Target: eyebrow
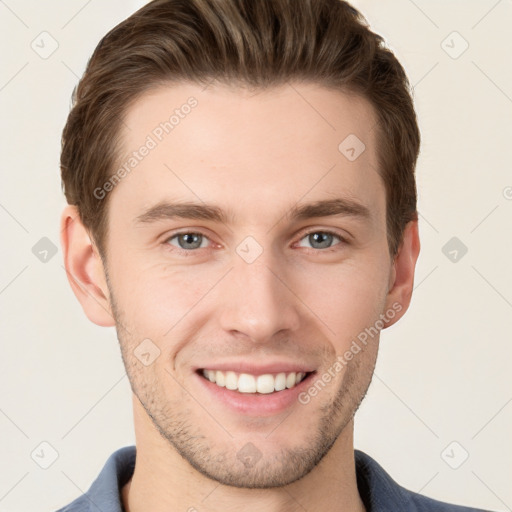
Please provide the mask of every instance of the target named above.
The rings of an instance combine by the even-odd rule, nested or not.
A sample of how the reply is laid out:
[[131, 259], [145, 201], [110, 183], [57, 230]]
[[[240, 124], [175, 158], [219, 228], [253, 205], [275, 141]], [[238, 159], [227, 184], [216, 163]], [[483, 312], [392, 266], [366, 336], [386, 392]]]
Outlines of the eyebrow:
[[[147, 224], [163, 220], [170, 220], [179, 218], [184, 219], [207, 220], [227, 224], [234, 217], [217, 206], [204, 203], [186, 202], [177, 203], [161, 202], [149, 208], [134, 219], [137, 225]], [[327, 200], [321, 200], [300, 205], [295, 205], [283, 216], [293, 221], [306, 220], [312, 218], [332, 216], [347, 216], [362, 220], [368, 220], [372, 217], [368, 207], [359, 202], [349, 198], [336, 198]]]

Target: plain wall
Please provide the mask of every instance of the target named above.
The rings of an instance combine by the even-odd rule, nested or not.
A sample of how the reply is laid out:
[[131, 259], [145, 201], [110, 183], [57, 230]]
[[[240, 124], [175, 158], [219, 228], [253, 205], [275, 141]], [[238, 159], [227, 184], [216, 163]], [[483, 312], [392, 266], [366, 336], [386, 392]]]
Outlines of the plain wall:
[[[370, 454], [403, 486], [441, 500], [494, 510], [512, 510], [512, 389], [510, 320], [512, 316], [512, 164], [512, 73], [510, 55], [512, 44], [512, 2], [508, 1], [400, 0], [378, 1], [354, 0], [374, 30], [383, 35], [406, 69], [412, 83], [423, 141], [417, 169], [421, 248], [412, 303], [403, 320], [383, 332], [377, 368], [367, 396], [356, 416], [356, 447]], [[134, 443], [130, 386], [124, 371], [114, 328], [101, 328], [88, 322], [66, 279], [59, 242], [59, 217], [65, 202], [60, 186], [59, 161], [61, 132], [69, 110], [71, 93], [97, 43], [106, 32], [144, 3], [132, 1], [0, 1], [2, 67], [0, 72], [1, 156], [0, 222], [3, 244], [0, 286], [2, 353], [0, 360], [0, 511], [56, 510], [87, 490], [114, 449]], [[54, 447], [59, 457], [45, 470], [34, 461], [43, 441]], [[467, 253], [455, 263], [446, 256], [444, 247], [454, 236], [467, 247]], [[45, 236], [56, 246], [56, 254], [45, 262], [36, 257], [38, 245]], [[46, 30], [59, 46], [49, 58], [42, 58], [31, 46], [33, 41], [48, 52], [53, 44]], [[44, 457], [51, 457], [51, 450], [43, 444]]]

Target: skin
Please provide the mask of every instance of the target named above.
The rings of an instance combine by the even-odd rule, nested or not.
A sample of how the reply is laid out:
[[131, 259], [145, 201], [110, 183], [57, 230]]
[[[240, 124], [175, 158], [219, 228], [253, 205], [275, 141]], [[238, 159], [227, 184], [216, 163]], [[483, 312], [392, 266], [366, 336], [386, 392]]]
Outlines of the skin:
[[[392, 260], [387, 247], [384, 185], [377, 171], [375, 111], [365, 99], [311, 84], [293, 84], [258, 92], [218, 85], [207, 88], [185, 83], [155, 89], [143, 95], [127, 109], [122, 137], [125, 157], [140, 146], [156, 126], [194, 95], [199, 104], [109, 194], [107, 256], [103, 262], [90, 235], [81, 223], [74, 206], [67, 206], [62, 215], [62, 244], [69, 281], [89, 320], [101, 326], [116, 326], [123, 359], [132, 386], [137, 455], [134, 477], [121, 491], [127, 512], [178, 510], [334, 510], [361, 511], [365, 509], [357, 490], [353, 446], [353, 416], [370, 385], [380, 338], [376, 334], [308, 404], [296, 402], [280, 413], [257, 416], [236, 412], [207, 393], [193, 370], [223, 360], [270, 362], [279, 358], [310, 364], [321, 377], [350, 346], [354, 338], [398, 304], [401, 308], [384, 327], [394, 324], [408, 309], [413, 287], [414, 271], [420, 248], [417, 221], [408, 223], [398, 255]], [[227, 212], [227, 221], [175, 218], [140, 224], [134, 220], [149, 207], [163, 200], [215, 204]], [[340, 215], [293, 220], [287, 214], [295, 205], [347, 196], [368, 208], [369, 218]], [[349, 161], [337, 148], [348, 134], [356, 134], [367, 148], [355, 161]], [[147, 367], [133, 353], [142, 340], [150, 338], [161, 354]], [[249, 264], [235, 249], [248, 236], [254, 237], [263, 252]], [[236, 454], [250, 442], [261, 456], [255, 465], [245, 468]], [[203, 234], [200, 248], [181, 248], [176, 231]], [[307, 233], [335, 232], [323, 247]]]

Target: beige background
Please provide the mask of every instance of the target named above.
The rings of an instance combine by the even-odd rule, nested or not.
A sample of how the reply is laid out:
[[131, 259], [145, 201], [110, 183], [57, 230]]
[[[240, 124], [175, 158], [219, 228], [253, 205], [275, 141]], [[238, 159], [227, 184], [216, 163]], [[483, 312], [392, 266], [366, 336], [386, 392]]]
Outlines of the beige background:
[[[512, 73], [510, 55], [512, 44], [512, 2], [508, 0], [398, 0], [382, 1], [359, 0], [353, 3], [366, 15], [373, 29], [384, 36], [407, 70], [414, 88], [423, 144], [417, 171], [422, 249], [417, 269], [415, 291], [409, 313], [395, 326], [383, 332], [377, 371], [366, 399], [356, 417], [356, 447], [368, 452], [403, 486], [438, 499], [495, 510], [512, 510], [512, 391], [510, 319], [512, 315], [512, 169]], [[0, 360], [0, 454], [0, 511], [56, 510], [89, 488], [112, 451], [134, 442], [129, 383], [125, 375], [114, 330], [97, 327], [87, 320], [67, 283], [59, 243], [59, 215], [65, 203], [60, 190], [59, 165], [60, 135], [68, 112], [71, 92], [100, 37], [145, 2], [113, 0], [31, 1], [0, 0], [1, 52], [0, 90], [2, 158], [0, 216], [3, 244], [0, 286], [2, 349]], [[43, 263], [31, 250], [45, 236], [57, 246], [58, 252]], [[455, 263], [441, 249], [455, 236], [469, 251]], [[46, 470], [38, 466], [52, 463], [52, 450], [41, 442], [49, 443], [59, 456]], [[59, 46], [46, 60], [39, 53], [52, 50], [52, 44]]]

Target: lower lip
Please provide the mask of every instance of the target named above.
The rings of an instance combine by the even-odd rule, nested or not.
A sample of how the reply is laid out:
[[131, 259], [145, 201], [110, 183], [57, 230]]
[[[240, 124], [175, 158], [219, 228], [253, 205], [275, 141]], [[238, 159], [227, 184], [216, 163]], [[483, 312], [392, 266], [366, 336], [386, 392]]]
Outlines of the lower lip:
[[219, 386], [205, 378], [196, 372], [195, 376], [199, 381], [200, 385], [215, 399], [225, 404], [236, 412], [252, 416], [268, 416], [282, 412], [298, 402], [298, 395], [308, 387], [315, 372], [309, 374], [297, 385], [291, 388], [280, 391], [267, 394], [253, 393], [242, 393]]

